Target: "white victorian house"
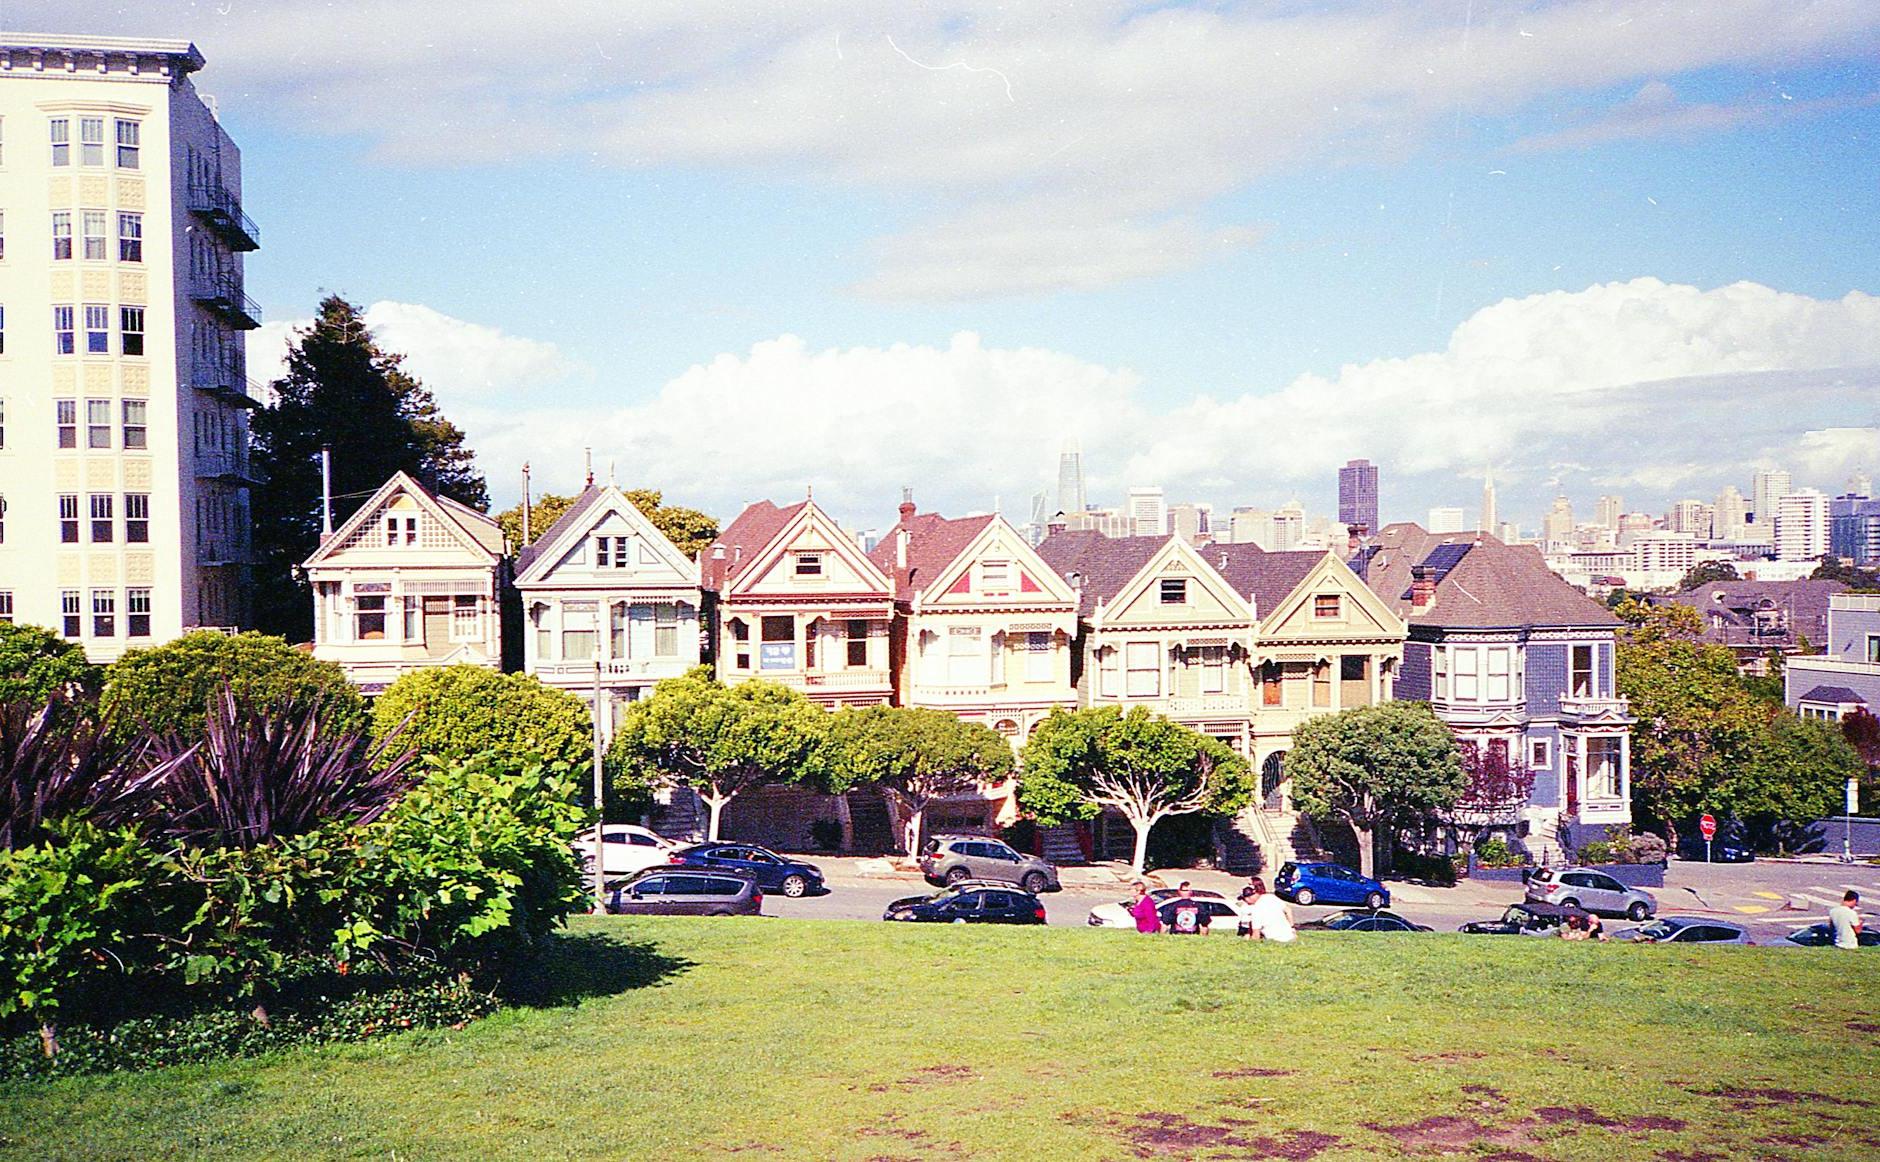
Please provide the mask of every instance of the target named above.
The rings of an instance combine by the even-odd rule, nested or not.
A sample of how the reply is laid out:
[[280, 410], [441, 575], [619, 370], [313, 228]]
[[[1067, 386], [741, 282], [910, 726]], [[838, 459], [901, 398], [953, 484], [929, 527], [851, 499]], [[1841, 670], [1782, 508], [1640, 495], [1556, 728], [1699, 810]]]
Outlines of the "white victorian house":
[[548, 684], [570, 692], [592, 705], [597, 680], [608, 713], [599, 718], [608, 733], [625, 705], [646, 696], [657, 681], [681, 675], [700, 663], [700, 590], [697, 564], [676, 548], [617, 487], [589, 485], [563, 516], [517, 556], [515, 584], [523, 609], [522, 657], [525, 670]]
[[394, 475], [302, 563], [315, 595], [315, 657], [338, 663], [357, 686], [376, 694], [408, 670], [465, 663], [499, 670], [503, 663], [501, 600], [508, 578], [503, 536], [495, 520], [455, 501], [434, 495], [403, 472]]

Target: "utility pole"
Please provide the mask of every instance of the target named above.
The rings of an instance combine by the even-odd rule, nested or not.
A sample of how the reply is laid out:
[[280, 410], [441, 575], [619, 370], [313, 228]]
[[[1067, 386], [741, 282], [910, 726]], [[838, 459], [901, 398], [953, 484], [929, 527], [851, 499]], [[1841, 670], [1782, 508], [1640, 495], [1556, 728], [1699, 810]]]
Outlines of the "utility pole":
[[322, 522], [321, 541], [323, 542], [332, 536], [333, 532], [332, 516], [331, 445], [323, 445], [320, 452], [322, 491]]
[[600, 661], [594, 663], [593, 680], [592, 751], [593, 781], [593, 795], [595, 811], [593, 888], [596, 914], [605, 914], [606, 908], [603, 832], [604, 812], [604, 776], [603, 767], [604, 747], [601, 723], [603, 711]]
[[531, 470], [529, 462], [525, 461], [521, 467], [523, 483], [522, 498], [521, 544], [517, 549], [531, 543]]

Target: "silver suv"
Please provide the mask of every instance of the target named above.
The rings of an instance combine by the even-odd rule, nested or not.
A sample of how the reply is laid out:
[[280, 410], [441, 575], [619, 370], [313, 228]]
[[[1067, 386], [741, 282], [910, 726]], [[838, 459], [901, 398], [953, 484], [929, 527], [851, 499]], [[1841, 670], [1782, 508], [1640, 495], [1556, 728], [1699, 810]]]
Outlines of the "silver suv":
[[1657, 901], [1650, 893], [1623, 884], [1608, 874], [1589, 868], [1570, 867], [1561, 869], [1540, 868], [1533, 872], [1526, 889], [1526, 898], [1533, 902], [1580, 908], [1586, 911], [1608, 916], [1622, 916], [1635, 922], [1645, 921], [1656, 913]]
[[954, 884], [971, 879], [1017, 884], [1033, 894], [1060, 888], [1057, 869], [1045, 860], [1018, 852], [1000, 840], [975, 835], [939, 835], [928, 838], [917, 861], [923, 874], [931, 883]]

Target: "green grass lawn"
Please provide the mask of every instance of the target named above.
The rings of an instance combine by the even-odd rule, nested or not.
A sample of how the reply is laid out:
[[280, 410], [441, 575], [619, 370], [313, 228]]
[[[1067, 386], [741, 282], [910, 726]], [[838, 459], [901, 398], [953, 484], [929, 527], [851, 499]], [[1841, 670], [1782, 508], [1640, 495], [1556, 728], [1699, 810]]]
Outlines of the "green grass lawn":
[[1481, 1157], [1567, 1159], [1876, 1158], [1880, 1139], [1880, 955], [1735, 948], [1682, 950], [1508, 938], [1310, 936], [1291, 947], [1068, 930], [994, 930], [836, 922], [606, 918], [577, 920], [553, 1006], [510, 1011], [471, 1027], [222, 1065], [0, 1086], [0, 1156], [27, 1158], [594, 1158], [1013, 1159]]

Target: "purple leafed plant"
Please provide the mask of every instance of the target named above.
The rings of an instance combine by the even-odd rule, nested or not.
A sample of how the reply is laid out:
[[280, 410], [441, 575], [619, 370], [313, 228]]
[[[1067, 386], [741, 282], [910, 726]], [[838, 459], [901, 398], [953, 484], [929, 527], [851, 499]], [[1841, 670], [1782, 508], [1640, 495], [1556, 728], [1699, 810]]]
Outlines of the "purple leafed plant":
[[145, 739], [120, 737], [89, 707], [56, 699], [44, 704], [21, 702], [0, 704], [0, 850], [14, 850], [41, 839], [49, 822], [82, 814], [105, 828], [136, 822], [148, 812], [154, 786], [171, 776], [180, 756], [154, 755]]

